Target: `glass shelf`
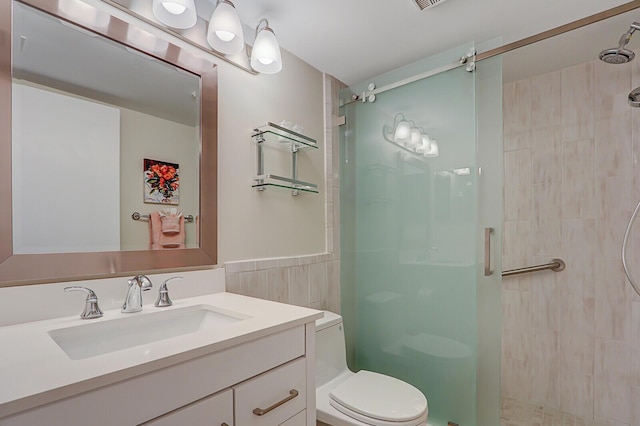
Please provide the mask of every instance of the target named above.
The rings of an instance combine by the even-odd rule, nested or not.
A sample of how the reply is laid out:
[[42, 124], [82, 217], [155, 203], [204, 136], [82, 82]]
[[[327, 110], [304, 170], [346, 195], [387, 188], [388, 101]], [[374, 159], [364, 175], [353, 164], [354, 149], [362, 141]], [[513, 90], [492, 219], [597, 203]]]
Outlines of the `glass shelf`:
[[[266, 125], [255, 128], [252, 137], [255, 140], [257, 149], [257, 165], [256, 176], [254, 177], [252, 187], [259, 191], [263, 191], [268, 187], [272, 187], [283, 188], [291, 190], [291, 195], [298, 196], [300, 192], [319, 193], [317, 184], [302, 181], [298, 179], [298, 152], [304, 148], [308, 148], [319, 149], [316, 140], [268, 121]], [[266, 142], [270, 145], [290, 147], [291, 163], [291, 177], [284, 177], [271, 174], [265, 173], [265, 163], [263, 146]]]
[[252, 137], [256, 138], [258, 137], [262, 137], [263, 141], [268, 141], [281, 138], [287, 139], [285, 142], [290, 142], [294, 144], [299, 148], [307, 148], [319, 149], [316, 140], [268, 121], [265, 125], [255, 128]]

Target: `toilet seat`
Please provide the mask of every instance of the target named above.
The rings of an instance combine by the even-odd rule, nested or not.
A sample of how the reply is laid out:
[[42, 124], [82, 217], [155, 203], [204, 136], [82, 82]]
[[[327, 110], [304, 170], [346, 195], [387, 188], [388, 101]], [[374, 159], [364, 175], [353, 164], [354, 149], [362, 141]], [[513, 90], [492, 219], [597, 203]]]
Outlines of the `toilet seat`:
[[335, 409], [348, 416], [364, 423], [379, 426], [413, 426], [425, 424], [428, 409], [426, 397], [417, 389], [407, 383], [389, 376], [364, 370], [363, 369], [338, 385], [329, 394], [329, 403]]

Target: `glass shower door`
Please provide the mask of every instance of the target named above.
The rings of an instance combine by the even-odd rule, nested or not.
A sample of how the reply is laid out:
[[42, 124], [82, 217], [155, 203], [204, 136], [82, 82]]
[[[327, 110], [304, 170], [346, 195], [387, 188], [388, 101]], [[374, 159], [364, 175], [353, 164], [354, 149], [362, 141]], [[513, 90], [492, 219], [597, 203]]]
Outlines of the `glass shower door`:
[[[380, 93], [373, 102], [353, 101], [353, 94], [362, 93], [371, 82], [379, 87], [393, 83], [421, 71], [442, 65], [443, 58], [453, 59], [468, 53], [470, 45], [457, 49], [346, 89], [341, 94], [346, 124], [341, 127], [341, 186], [342, 311], [347, 336], [349, 364], [355, 370], [366, 369], [390, 375], [409, 382], [425, 393], [429, 403], [429, 425], [447, 426], [449, 422], [465, 426], [498, 424], [499, 340], [487, 349], [498, 357], [497, 372], [485, 376], [497, 379], [491, 389], [478, 382], [478, 361], [486, 358], [487, 347], [479, 357], [479, 336], [490, 339], [498, 330], [483, 330], [484, 325], [495, 327], [495, 317], [488, 321], [478, 315], [485, 312], [500, 312], [498, 267], [488, 279], [484, 277], [484, 222], [479, 204], [482, 174], [478, 150], [476, 74], [462, 66]], [[495, 301], [477, 289], [486, 279], [498, 285]], [[485, 402], [497, 406], [480, 414], [487, 421], [478, 419], [478, 400], [489, 395]], [[494, 258], [499, 258], [498, 230], [492, 233]], [[498, 212], [493, 228], [501, 221]]]

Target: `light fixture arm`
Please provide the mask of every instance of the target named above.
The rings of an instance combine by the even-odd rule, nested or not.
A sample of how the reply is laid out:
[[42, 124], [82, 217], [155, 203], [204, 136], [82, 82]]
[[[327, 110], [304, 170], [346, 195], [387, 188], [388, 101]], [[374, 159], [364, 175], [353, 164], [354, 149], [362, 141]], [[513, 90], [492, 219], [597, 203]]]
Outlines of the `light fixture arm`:
[[[269, 24], [268, 20], [266, 18], [262, 18], [258, 23], [256, 27], [255, 34], [255, 38], [257, 38], [257, 36], [261, 29], [260, 26], [264, 21], [265, 25], [262, 29], [264, 29], [269, 28], [270, 30]], [[223, 0], [218, 0], [221, 1]]]

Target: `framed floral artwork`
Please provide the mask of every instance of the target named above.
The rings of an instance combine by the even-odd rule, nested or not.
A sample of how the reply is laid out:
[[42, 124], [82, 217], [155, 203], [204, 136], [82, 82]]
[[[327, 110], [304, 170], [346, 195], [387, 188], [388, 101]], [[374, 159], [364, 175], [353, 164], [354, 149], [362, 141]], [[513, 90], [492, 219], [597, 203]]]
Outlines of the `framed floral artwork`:
[[179, 205], [179, 164], [149, 159], [143, 159], [143, 166], [144, 196], [144, 203], [149, 203], [171, 205]]

